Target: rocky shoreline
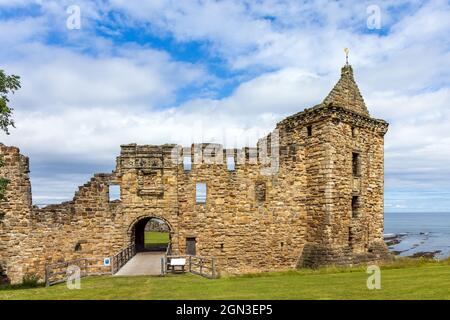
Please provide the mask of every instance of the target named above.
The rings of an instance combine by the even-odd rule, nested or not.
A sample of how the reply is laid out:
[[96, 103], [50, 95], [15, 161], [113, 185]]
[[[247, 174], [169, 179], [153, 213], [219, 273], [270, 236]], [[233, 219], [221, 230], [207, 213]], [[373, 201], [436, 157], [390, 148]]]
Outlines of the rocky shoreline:
[[402, 240], [407, 234], [405, 233], [401, 233], [397, 234], [384, 234], [384, 240], [387, 246], [390, 247], [394, 245], [399, 244]]
[[[400, 255], [417, 247], [420, 244], [414, 244], [410, 247], [404, 250], [395, 250], [395, 246], [399, 244], [407, 238], [408, 233], [399, 233], [397, 234], [391, 233], [389, 234], [384, 234], [384, 240], [389, 249], [392, 254], [396, 255]], [[413, 258], [419, 258], [436, 259], [438, 255], [443, 251], [440, 250], [433, 250], [429, 251], [422, 251], [414, 252], [406, 256]], [[420, 233], [420, 235], [426, 236], [429, 234], [424, 233]]]

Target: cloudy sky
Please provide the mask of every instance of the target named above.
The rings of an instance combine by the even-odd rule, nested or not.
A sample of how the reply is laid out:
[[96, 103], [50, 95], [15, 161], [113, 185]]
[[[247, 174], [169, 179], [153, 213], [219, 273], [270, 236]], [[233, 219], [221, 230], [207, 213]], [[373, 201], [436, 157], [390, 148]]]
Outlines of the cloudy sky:
[[[350, 59], [358, 83], [372, 116], [385, 119], [391, 124], [385, 144], [386, 156], [385, 199], [386, 211], [450, 211], [450, 6], [448, 1], [320, 1], [235, 0], [223, 1], [131, 0], [91, 1], [76, 0], [64, 1], [0, 0], [0, 68], [22, 77], [22, 89], [11, 98], [17, 128], [8, 136], [0, 133], [0, 141], [6, 144], [19, 146], [22, 153], [30, 156], [33, 199], [36, 204], [54, 203], [71, 198], [75, 190], [96, 172], [111, 172], [121, 144], [133, 142], [144, 144], [178, 143], [189, 146], [192, 141], [225, 143], [228, 147], [251, 145], [284, 117], [320, 102], [339, 78], [340, 68], [345, 62], [343, 47], [350, 47]], [[79, 10], [81, 21], [78, 29], [76, 18]]]

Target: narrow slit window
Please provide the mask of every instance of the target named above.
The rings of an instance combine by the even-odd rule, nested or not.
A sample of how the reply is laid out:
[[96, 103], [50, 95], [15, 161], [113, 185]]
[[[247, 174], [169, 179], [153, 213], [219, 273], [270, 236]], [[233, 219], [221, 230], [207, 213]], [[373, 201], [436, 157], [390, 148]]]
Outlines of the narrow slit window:
[[307, 136], [310, 137], [312, 136], [312, 126], [310, 125], [311, 126], [307, 126]]
[[192, 167], [192, 161], [191, 156], [184, 156], [183, 159], [183, 167], [185, 171], [191, 171]]
[[359, 201], [359, 197], [357, 196], [353, 196], [352, 199], [352, 218], [356, 218], [358, 215]]
[[349, 227], [348, 232], [348, 243], [351, 248], [353, 245], [353, 233], [351, 227]]
[[228, 156], [227, 159], [227, 170], [230, 171], [235, 171], [235, 161], [234, 156]]
[[82, 249], [81, 243], [79, 242], [77, 243], [76, 244], [74, 250], [76, 252], [80, 252]]
[[109, 185], [109, 201], [113, 201], [122, 199], [121, 198], [120, 191], [120, 185]]
[[353, 152], [352, 155], [352, 166], [353, 176], [359, 176], [360, 174], [360, 158], [359, 153]]
[[206, 183], [197, 183], [196, 186], [196, 203], [198, 204], [202, 204], [206, 203], [207, 188]]

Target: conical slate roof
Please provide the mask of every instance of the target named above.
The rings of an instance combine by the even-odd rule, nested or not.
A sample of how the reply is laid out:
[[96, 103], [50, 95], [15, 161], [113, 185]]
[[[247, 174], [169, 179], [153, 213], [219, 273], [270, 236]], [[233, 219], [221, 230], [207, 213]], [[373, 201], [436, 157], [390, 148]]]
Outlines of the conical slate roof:
[[325, 99], [324, 98], [323, 105], [331, 104], [339, 106], [364, 115], [369, 116], [369, 113], [364, 101], [364, 100], [354, 79], [352, 67], [348, 64], [341, 68], [341, 77], [334, 87]]

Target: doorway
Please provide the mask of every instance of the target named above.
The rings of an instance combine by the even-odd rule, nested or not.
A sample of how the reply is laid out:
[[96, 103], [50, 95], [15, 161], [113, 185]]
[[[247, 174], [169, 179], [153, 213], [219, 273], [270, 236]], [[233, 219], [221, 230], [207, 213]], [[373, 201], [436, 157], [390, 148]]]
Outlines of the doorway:
[[189, 237], [187, 238], [186, 239], [186, 254], [189, 255], [196, 255], [196, 238], [194, 237]]
[[170, 243], [171, 239], [170, 228], [169, 224], [165, 220], [155, 217], [146, 217], [136, 222], [133, 228], [134, 241], [136, 250], [138, 252], [154, 251], [158, 251], [165, 252]]

